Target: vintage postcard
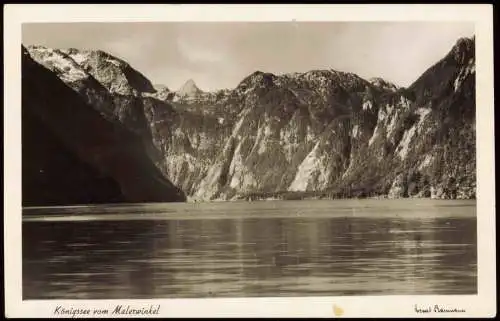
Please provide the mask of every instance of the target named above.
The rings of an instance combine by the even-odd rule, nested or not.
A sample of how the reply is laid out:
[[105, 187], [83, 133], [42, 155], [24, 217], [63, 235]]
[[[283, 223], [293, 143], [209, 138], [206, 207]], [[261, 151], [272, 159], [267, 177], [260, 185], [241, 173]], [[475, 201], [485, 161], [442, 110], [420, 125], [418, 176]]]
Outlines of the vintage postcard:
[[493, 9], [487, 5], [41, 5], [5, 5], [4, 22], [5, 297], [6, 317], [108, 317], [495, 317], [496, 311], [493, 98]]

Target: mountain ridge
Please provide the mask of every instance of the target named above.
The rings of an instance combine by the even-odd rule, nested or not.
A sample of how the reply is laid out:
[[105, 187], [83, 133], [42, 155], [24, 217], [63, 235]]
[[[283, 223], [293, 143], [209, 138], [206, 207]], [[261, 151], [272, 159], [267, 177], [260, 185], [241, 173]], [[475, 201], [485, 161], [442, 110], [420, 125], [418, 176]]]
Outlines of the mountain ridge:
[[[170, 90], [160, 97], [159, 93], [138, 92], [134, 119], [142, 119], [139, 132], [145, 141], [151, 141], [151, 155], [159, 169], [190, 197], [203, 200], [220, 199], [249, 199], [278, 195], [282, 198], [306, 195], [317, 197], [366, 197], [383, 195], [392, 197], [475, 198], [475, 155], [468, 156], [463, 152], [475, 150], [475, 81], [474, 38], [458, 40], [445, 57], [429, 68], [408, 87], [399, 87], [380, 78], [364, 79], [352, 73], [329, 70], [318, 70], [280, 75], [257, 71], [244, 78], [235, 88], [199, 94], [195, 99], [174, 99]], [[130, 106], [124, 105], [122, 112], [129, 110]]]

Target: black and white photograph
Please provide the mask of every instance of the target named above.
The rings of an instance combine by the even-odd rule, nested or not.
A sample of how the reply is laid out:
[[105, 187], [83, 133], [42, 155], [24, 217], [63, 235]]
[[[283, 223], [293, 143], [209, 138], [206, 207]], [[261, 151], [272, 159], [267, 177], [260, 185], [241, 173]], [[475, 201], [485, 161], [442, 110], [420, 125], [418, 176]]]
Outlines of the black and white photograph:
[[[476, 39], [481, 37], [474, 20], [392, 21], [313, 21], [293, 19], [286, 21], [135, 21], [22, 22], [17, 54], [20, 64], [19, 146], [21, 158], [17, 164], [20, 190], [19, 281], [22, 302], [72, 302], [51, 305], [47, 316], [152, 316], [169, 313], [160, 302], [171, 299], [230, 299], [320, 297], [360, 298], [411, 296], [479, 296], [478, 215], [490, 215], [494, 205], [481, 214], [478, 209], [479, 115], [483, 111], [492, 117], [492, 101], [477, 105]], [[471, 310], [464, 305], [434, 301], [409, 301], [406, 314], [420, 316], [462, 316]], [[136, 300], [142, 304], [109, 304], [99, 312], [77, 305], [87, 300]], [[331, 317], [349, 316], [348, 309], [331, 301]]]

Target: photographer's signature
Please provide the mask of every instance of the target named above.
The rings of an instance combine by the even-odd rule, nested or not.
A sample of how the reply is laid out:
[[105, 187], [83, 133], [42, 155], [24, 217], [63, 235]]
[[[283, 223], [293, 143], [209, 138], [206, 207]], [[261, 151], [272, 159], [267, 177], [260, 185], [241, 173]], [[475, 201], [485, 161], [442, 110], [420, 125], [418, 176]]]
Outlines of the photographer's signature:
[[437, 304], [433, 306], [420, 307], [415, 304], [414, 307], [415, 312], [420, 314], [421, 313], [465, 313], [466, 311], [465, 309], [453, 307], [449, 307], [441, 305], [437, 305]]

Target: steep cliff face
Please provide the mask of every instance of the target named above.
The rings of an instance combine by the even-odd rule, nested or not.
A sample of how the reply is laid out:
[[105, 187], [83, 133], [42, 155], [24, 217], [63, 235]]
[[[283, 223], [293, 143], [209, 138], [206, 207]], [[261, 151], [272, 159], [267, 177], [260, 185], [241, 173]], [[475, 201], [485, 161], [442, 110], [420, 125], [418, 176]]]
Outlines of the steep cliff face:
[[158, 167], [178, 186], [189, 195], [193, 195], [202, 176], [214, 162], [224, 143], [230, 129], [230, 125], [222, 123], [214, 116], [175, 108], [168, 104], [151, 98], [144, 100], [144, 110], [150, 125], [154, 145], [162, 156], [157, 162]]
[[293, 197], [300, 195], [335, 197], [365, 197], [370, 196], [456, 198], [475, 198], [475, 104], [474, 39], [460, 39], [447, 56], [430, 68], [406, 90], [379, 79], [364, 80], [352, 74], [328, 70], [278, 76], [268, 73], [256, 72], [242, 81], [232, 94], [238, 98], [235, 103], [224, 107], [238, 113], [232, 132], [218, 158], [208, 171], [194, 195], [202, 199], [276, 196]]
[[409, 87], [409, 91], [415, 98], [415, 106], [428, 106], [432, 111], [428, 124], [428, 133], [432, 138], [431, 142], [432, 148], [423, 145], [421, 136], [417, 142], [414, 153], [418, 155], [423, 153], [433, 161], [424, 173], [429, 177], [432, 198], [467, 198], [475, 195], [476, 183], [476, 162], [475, 143], [476, 139], [475, 116], [475, 39], [460, 39], [448, 55], [427, 71], [413, 84]]
[[[147, 156], [140, 139], [118, 122], [113, 122], [104, 118], [83, 99], [80, 85], [76, 85], [73, 78], [69, 79], [51, 72], [34, 61], [23, 46], [22, 51], [22, 130], [23, 206], [127, 202], [184, 201], [185, 195], [162, 175]], [[78, 74], [78, 80], [91, 81], [87, 79], [86, 75]], [[61, 82], [60, 78], [65, 78], [72, 87]], [[75, 68], [70, 68], [65, 72], [74, 72]]]
[[234, 90], [245, 97], [234, 109], [240, 111], [237, 122], [223, 152], [204, 178], [196, 194], [199, 198], [266, 197], [272, 196], [289, 197], [315, 196], [334, 197], [366, 197], [370, 196], [456, 198], [475, 198], [475, 102], [474, 39], [460, 39], [447, 56], [429, 69], [408, 89], [401, 88], [380, 79], [363, 80], [355, 75], [328, 70], [279, 76], [257, 72], [246, 79]]
[[[354, 74], [328, 70], [314, 70], [309, 72], [278, 75], [258, 71], [243, 79], [236, 88], [212, 93], [200, 92], [193, 83], [180, 93], [159, 88], [156, 92], [141, 91], [148, 86], [136, 87], [137, 105], [117, 101], [118, 95], [109, 90], [112, 86], [95, 78], [114, 100], [113, 114], [128, 127], [132, 128], [153, 146], [154, 152], [149, 153], [163, 173], [191, 197], [199, 199], [250, 199], [275, 196], [284, 198], [319, 197], [363, 197], [376, 196], [399, 197], [475, 198], [475, 78], [474, 39], [459, 39], [447, 56], [430, 68], [408, 88], [400, 88], [380, 78], [365, 80]], [[59, 78], [70, 85], [67, 74], [61, 74]], [[92, 101], [103, 101], [106, 97], [97, 95]], [[99, 105], [93, 102], [94, 108], [100, 110]]]

